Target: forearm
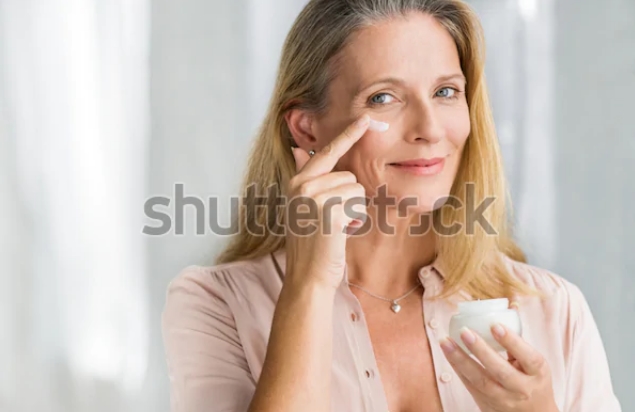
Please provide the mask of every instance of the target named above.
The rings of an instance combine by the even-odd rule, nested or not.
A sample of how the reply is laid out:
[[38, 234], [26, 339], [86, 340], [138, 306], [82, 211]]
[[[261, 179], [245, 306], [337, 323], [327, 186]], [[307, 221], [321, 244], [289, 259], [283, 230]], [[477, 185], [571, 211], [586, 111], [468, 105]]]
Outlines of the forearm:
[[306, 411], [325, 412], [330, 410], [330, 379], [332, 358], [333, 334], [332, 328], [334, 289], [329, 287], [301, 283], [287, 282], [281, 292], [274, 316], [266, 357], [253, 401], [250, 407], [250, 412], [287, 412]]

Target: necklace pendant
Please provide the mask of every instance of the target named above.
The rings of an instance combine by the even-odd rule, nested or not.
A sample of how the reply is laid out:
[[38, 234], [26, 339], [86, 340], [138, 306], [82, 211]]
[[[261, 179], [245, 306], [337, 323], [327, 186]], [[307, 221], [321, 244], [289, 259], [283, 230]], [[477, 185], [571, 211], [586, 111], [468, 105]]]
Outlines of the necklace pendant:
[[393, 301], [391, 306], [391, 310], [395, 313], [397, 313], [401, 310], [401, 306], [395, 301]]

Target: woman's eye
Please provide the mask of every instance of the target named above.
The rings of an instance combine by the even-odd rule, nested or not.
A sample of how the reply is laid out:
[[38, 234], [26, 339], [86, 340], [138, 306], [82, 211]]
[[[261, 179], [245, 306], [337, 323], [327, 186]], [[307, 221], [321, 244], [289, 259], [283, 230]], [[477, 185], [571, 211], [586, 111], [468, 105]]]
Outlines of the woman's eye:
[[456, 89], [449, 87], [445, 87], [437, 91], [435, 95], [438, 97], [449, 98], [453, 98], [455, 95], [457, 91]]
[[378, 93], [370, 98], [370, 104], [381, 105], [391, 102], [393, 98], [390, 94], [386, 93]]

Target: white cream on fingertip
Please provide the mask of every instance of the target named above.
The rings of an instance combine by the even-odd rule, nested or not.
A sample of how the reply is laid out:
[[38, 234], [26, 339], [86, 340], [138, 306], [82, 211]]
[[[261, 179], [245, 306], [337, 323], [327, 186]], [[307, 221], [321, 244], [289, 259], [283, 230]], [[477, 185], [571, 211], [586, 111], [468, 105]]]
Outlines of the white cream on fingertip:
[[381, 132], [388, 130], [389, 126], [389, 124], [384, 122], [378, 121], [371, 119], [369, 125], [369, 129], [374, 131]]

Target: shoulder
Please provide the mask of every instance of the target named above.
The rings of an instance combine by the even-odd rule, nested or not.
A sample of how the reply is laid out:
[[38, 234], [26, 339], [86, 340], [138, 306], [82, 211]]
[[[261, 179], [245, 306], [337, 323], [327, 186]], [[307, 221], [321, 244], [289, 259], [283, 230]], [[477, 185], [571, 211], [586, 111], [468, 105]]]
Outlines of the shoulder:
[[167, 288], [166, 297], [165, 314], [172, 312], [182, 312], [188, 308], [209, 313], [215, 313], [232, 311], [236, 308], [250, 307], [255, 303], [262, 304], [268, 301], [276, 300], [282, 286], [282, 281], [273, 258], [280, 258], [275, 254], [269, 254], [259, 258], [215, 265], [211, 266], [191, 265], [184, 268], [172, 279]]
[[516, 261], [505, 256], [503, 259], [509, 272], [517, 279], [534, 290], [535, 290], [548, 299], [555, 299], [559, 298], [569, 300], [582, 298], [582, 293], [578, 287], [560, 275], [549, 270], [526, 263]]
[[232, 262], [210, 266], [192, 265], [188, 266], [181, 270], [173, 280], [169, 284], [168, 290], [185, 287], [191, 291], [195, 289], [201, 289], [211, 291], [214, 289], [229, 288], [233, 285], [237, 285], [253, 283], [268, 277], [270, 269], [269, 265], [272, 256], [268, 255], [257, 259]]
[[511, 274], [537, 292], [540, 296], [522, 296], [517, 298], [522, 313], [528, 322], [541, 324], [549, 330], [561, 330], [568, 336], [572, 338], [579, 334], [580, 330], [589, 327], [595, 327], [594, 319], [587, 301], [579, 287], [561, 276], [546, 269], [513, 260], [506, 257], [506, 264]]
[[592, 317], [588, 303], [583, 293], [578, 286], [558, 274], [546, 269], [513, 260], [506, 257], [505, 261], [509, 271], [516, 278], [538, 293], [540, 296], [526, 296], [518, 297], [517, 301], [528, 313], [533, 312], [532, 320], [541, 319], [548, 322], [556, 322], [571, 333], [579, 323], [588, 323]]
[[250, 260], [239, 261], [210, 266], [190, 265], [181, 270], [168, 286], [167, 293], [168, 303], [171, 297], [181, 295], [205, 297], [212, 299], [227, 301], [251, 299], [258, 296], [274, 294], [281, 286], [282, 280], [277, 270], [274, 261], [275, 255], [268, 254], [262, 257]]

